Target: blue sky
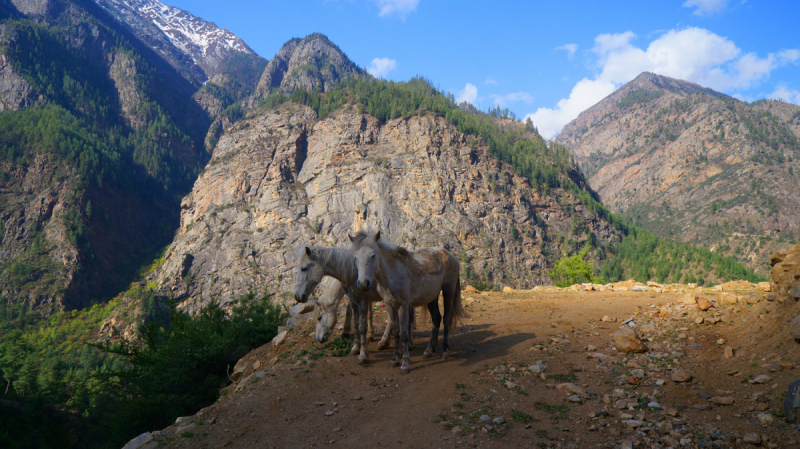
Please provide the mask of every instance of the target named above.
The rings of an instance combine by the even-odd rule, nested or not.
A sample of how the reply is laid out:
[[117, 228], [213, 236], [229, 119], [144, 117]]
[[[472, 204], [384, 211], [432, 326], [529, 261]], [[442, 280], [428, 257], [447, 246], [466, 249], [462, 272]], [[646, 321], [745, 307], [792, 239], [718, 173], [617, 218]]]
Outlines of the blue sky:
[[234, 32], [264, 58], [271, 58], [288, 39], [316, 32], [324, 33], [356, 63], [387, 79], [402, 80], [421, 74], [443, 89], [484, 109], [498, 105], [511, 109], [521, 120], [529, 114], [545, 137], [554, 137], [565, 124], [644, 70], [692, 81], [747, 101], [774, 97], [800, 104], [800, 1], [791, 0], [566, 1], [508, 1], [496, 2], [428, 0], [307, 0], [272, 2], [249, 0], [163, 0], [168, 4], [181, 8]]

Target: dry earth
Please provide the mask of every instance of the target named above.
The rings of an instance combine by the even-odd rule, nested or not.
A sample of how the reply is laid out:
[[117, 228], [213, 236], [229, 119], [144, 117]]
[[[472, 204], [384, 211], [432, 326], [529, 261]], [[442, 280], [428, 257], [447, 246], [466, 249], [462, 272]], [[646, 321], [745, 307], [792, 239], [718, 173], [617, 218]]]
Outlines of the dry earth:
[[[241, 360], [237, 367], [246, 367], [241, 377], [217, 403], [153, 435], [162, 447], [180, 448], [421, 447], [541, 447], [582, 448], [751, 447], [742, 438], [751, 433], [758, 435], [762, 447], [780, 448], [797, 447], [798, 432], [782, 418], [784, 392], [799, 374], [800, 355], [787, 330], [794, 304], [767, 301], [767, 295], [751, 288], [731, 294], [710, 290], [693, 290], [716, 305], [706, 313], [681, 302], [686, 293], [539, 291], [465, 294], [471, 316], [451, 339], [451, 358], [420, 358], [427, 340], [428, 323], [415, 333], [411, 375], [402, 375], [388, 364], [392, 351], [373, 351], [368, 366], [357, 366], [352, 356], [336, 357], [313, 340], [311, 328], [292, 332], [280, 346], [264, 345]], [[626, 355], [616, 351], [611, 335], [630, 318], [650, 350], [644, 354]], [[670, 380], [677, 369], [688, 369], [694, 377], [686, 383]], [[578, 395], [559, 390], [566, 381], [575, 385]], [[695, 324], [699, 317], [721, 319], [717, 324]], [[734, 358], [724, 358], [725, 346], [733, 348]], [[376, 322], [383, 323], [384, 315], [376, 312]]]

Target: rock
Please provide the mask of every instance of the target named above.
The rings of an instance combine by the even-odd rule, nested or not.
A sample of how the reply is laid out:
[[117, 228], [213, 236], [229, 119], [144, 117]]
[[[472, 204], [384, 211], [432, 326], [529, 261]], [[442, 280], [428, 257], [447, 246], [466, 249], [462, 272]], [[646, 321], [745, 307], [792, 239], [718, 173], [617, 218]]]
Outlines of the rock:
[[598, 359], [601, 363], [610, 364], [615, 362], [614, 358], [608, 355], [601, 353], [589, 353], [586, 357], [591, 358]]
[[647, 348], [640, 338], [638, 336], [634, 330], [628, 327], [622, 327], [612, 335], [617, 350], [624, 353], [637, 353], [646, 352]]
[[758, 287], [761, 291], [766, 292], [771, 292], [771, 286], [769, 282], [759, 282], [758, 285]]
[[505, 295], [506, 294], [514, 293], [515, 291], [514, 289], [508, 286], [505, 286], [502, 291]]
[[608, 316], [603, 316], [601, 320], [603, 322], [612, 322], [613, 320]]
[[567, 398], [567, 401], [574, 403], [578, 403], [579, 404], [583, 402], [583, 398], [580, 396], [576, 395], [572, 395]]
[[234, 382], [238, 381], [241, 377], [245, 370], [245, 367], [242, 367], [230, 374], [230, 379]]
[[333, 411], [329, 410], [324, 413], [326, 417], [327, 416], [331, 416], [335, 413]]
[[761, 424], [764, 425], [768, 425], [774, 422], [774, 418], [772, 414], [770, 413], [763, 412], [757, 414], [756, 417]]
[[289, 311], [290, 315], [293, 316], [305, 314], [309, 313], [314, 311], [315, 303], [314, 301], [308, 301], [305, 303], [298, 303], [292, 307]]
[[258, 370], [261, 366], [261, 361], [259, 360], [257, 360], [253, 363], [252, 368], [253, 366], [253, 370]]
[[492, 422], [499, 425], [505, 423], [505, 422], [504, 418], [500, 417], [497, 417], [493, 419]]
[[697, 302], [698, 296], [694, 294], [688, 293], [681, 299], [680, 303], [686, 305], [693, 305], [697, 304]]
[[539, 374], [549, 370], [549, 368], [545, 365], [540, 362], [538, 362], [528, 367], [527, 370], [535, 374]]
[[791, 322], [789, 327], [790, 333], [794, 339], [799, 340], [800, 340], [800, 315], [797, 315]]
[[790, 384], [784, 402], [784, 412], [788, 423], [800, 424], [800, 378]]
[[709, 399], [709, 401], [715, 404], [720, 405], [732, 405], [735, 401], [735, 399], [731, 397], [724, 397], [716, 396], [718, 397], [713, 397]]
[[273, 346], [279, 346], [286, 338], [288, 334], [288, 331], [284, 331], [275, 336], [272, 341]]
[[636, 420], [625, 420], [621, 422], [623, 423], [622, 424], [631, 429], [635, 429], [640, 427], [644, 424], [642, 421]]
[[308, 324], [309, 322], [313, 320], [314, 316], [313, 312], [292, 316], [286, 320], [286, 325], [290, 328], [295, 328], [293, 327], [301, 328]]
[[718, 323], [722, 321], [721, 318], [715, 317], [707, 317], [709, 318], [705, 318], [704, 323], [707, 324], [713, 325]]
[[706, 311], [713, 307], [712, 303], [706, 299], [702, 297], [701, 297], [697, 299], [697, 306], [700, 310], [705, 311]]
[[454, 426], [451, 430], [452, 433], [458, 433], [462, 432], [462, 427], [460, 426]]
[[657, 402], [652, 401], [647, 404], [647, 407], [651, 409], [660, 409], [663, 407]]
[[637, 379], [642, 379], [645, 377], [645, 373], [643, 369], [634, 369], [630, 371], [632, 377], [636, 378]]
[[561, 383], [556, 386], [557, 390], [565, 392], [569, 394], [573, 394], [578, 395], [584, 398], [588, 398], [588, 394], [579, 386], [573, 383]]
[[734, 350], [732, 347], [728, 346], [727, 345], [724, 349], [724, 358], [729, 359], [733, 358], [735, 354], [734, 355]]
[[617, 401], [616, 401], [615, 405], [618, 409], [622, 410], [627, 408], [627, 401], [621, 399]]
[[726, 342], [726, 340], [722, 338], [718, 339], [716, 343], [719, 345], [724, 345]]
[[638, 292], [644, 292], [649, 291], [649, 288], [645, 286], [633, 286], [631, 289], [631, 291]]
[[488, 415], [484, 415], [486, 414], [482, 415], [479, 418], [480, 421], [487, 422], [491, 420], [491, 417]]
[[672, 373], [671, 378], [674, 382], [680, 382], [678, 383], [690, 381], [694, 377], [689, 370], [683, 369], [678, 369]]
[[763, 384], [769, 382], [772, 378], [771, 376], [765, 375], [758, 375], [753, 379], [749, 381], [749, 383], [754, 384]]
[[153, 441], [153, 437], [152, 433], [146, 432], [129, 441], [122, 449], [140, 449], [145, 445]]
[[696, 317], [694, 321], [695, 324], [703, 324], [704, 320], [704, 318], [702, 317]]
[[478, 290], [474, 287], [471, 285], [467, 285], [464, 290], [464, 292], [469, 293], [479, 293], [479, 290]]
[[744, 435], [743, 434], [742, 440], [746, 443], [757, 445], [761, 443], [762, 439], [761, 439], [760, 435], [759, 435], [755, 433], [748, 433]]
[[688, 288], [692, 288], [693, 289], [697, 288], [697, 283], [688, 283], [687, 286]]

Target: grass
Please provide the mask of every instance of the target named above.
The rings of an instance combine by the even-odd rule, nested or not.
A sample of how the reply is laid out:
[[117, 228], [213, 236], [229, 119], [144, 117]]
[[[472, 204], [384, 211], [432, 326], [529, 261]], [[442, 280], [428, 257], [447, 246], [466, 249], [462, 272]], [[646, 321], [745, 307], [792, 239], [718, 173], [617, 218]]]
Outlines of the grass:
[[551, 405], [541, 401], [536, 401], [534, 404], [536, 410], [544, 411], [550, 414], [552, 419], [559, 420], [565, 420], [569, 419], [568, 412], [569, 412], [569, 408], [563, 405]]
[[511, 418], [515, 421], [527, 424], [528, 423], [529, 423], [533, 420], [532, 416], [526, 413], [512, 409], [511, 412]]
[[555, 381], [562, 382], [574, 382], [578, 380], [578, 378], [574, 373], [571, 373], [567, 374], [552, 374], [547, 376], [547, 378]]

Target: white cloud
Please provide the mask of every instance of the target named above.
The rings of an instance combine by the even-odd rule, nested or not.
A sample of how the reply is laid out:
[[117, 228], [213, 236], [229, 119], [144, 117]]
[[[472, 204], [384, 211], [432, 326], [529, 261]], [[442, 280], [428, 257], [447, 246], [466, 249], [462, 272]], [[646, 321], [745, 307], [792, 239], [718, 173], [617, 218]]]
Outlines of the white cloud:
[[772, 99], [786, 101], [800, 106], [800, 90], [796, 90], [790, 89], [785, 85], [781, 84], [772, 94], [768, 95], [768, 98]]
[[567, 51], [567, 55], [568, 59], [573, 59], [574, 56], [578, 48], [578, 45], [573, 43], [569, 43], [571, 44], [566, 44], [555, 48], [555, 50], [563, 50]]
[[570, 121], [587, 108], [611, 93], [617, 88], [645, 71], [693, 82], [723, 92], [750, 88], [767, 78], [773, 70], [784, 65], [800, 61], [800, 50], [791, 49], [769, 54], [763, 58], [754, 53], [742, 54], [741, 50], [730, 40], [702, 28], [688, 28], [680, 30], [670, 30], [654, 40], [644, 49], [631, 44], [635, 36], [631, 31], [615, 34], [604, 34], [597, 36], [592, 51], [595, 55], [597, 72], [593, 80], [585, 78], [576, 84], [569, 97], [558, 102], [555, 108], [542, 108], [529, 115], [544, 137], [552, 138]]
[[404, 20], [406, 16], [416, 10], [420, 0], [375, 0], [379, 8], [379, 17], [387, 17], [396, 16]]
[[497, 81], [490, 76], [488, 76], [484, 82], [484, 84], [489, 85], [497, 85], [498, 83]]
[[477, 98], [478, 90], [476, 86], [470, 83], [466, 83], [465, 88], [461, 91], [459, 93], [456, 99], [456, 104], [459, 104], [463, 102], [466, 102], [474, 105]]
[[522, 91], [520, 92], [511, 93], [504, 95], [492, 95], [494, 103], [498, 106], [505, 107], [511, 103], [524, 102], [530, 104], [535, 98], [527, 92]]
[[696, 15], [712, 15], [720, 12], [727, 8], [727, 0], [687, 0], [682, 6], [689, 8], [696, 8], [693, 14]]
[[387, 58], [374, 58], [367, 69], [368, 73], [377, 78], [383, 78], [390, 72], [396, 69], [397, 65], [397, 61]]

